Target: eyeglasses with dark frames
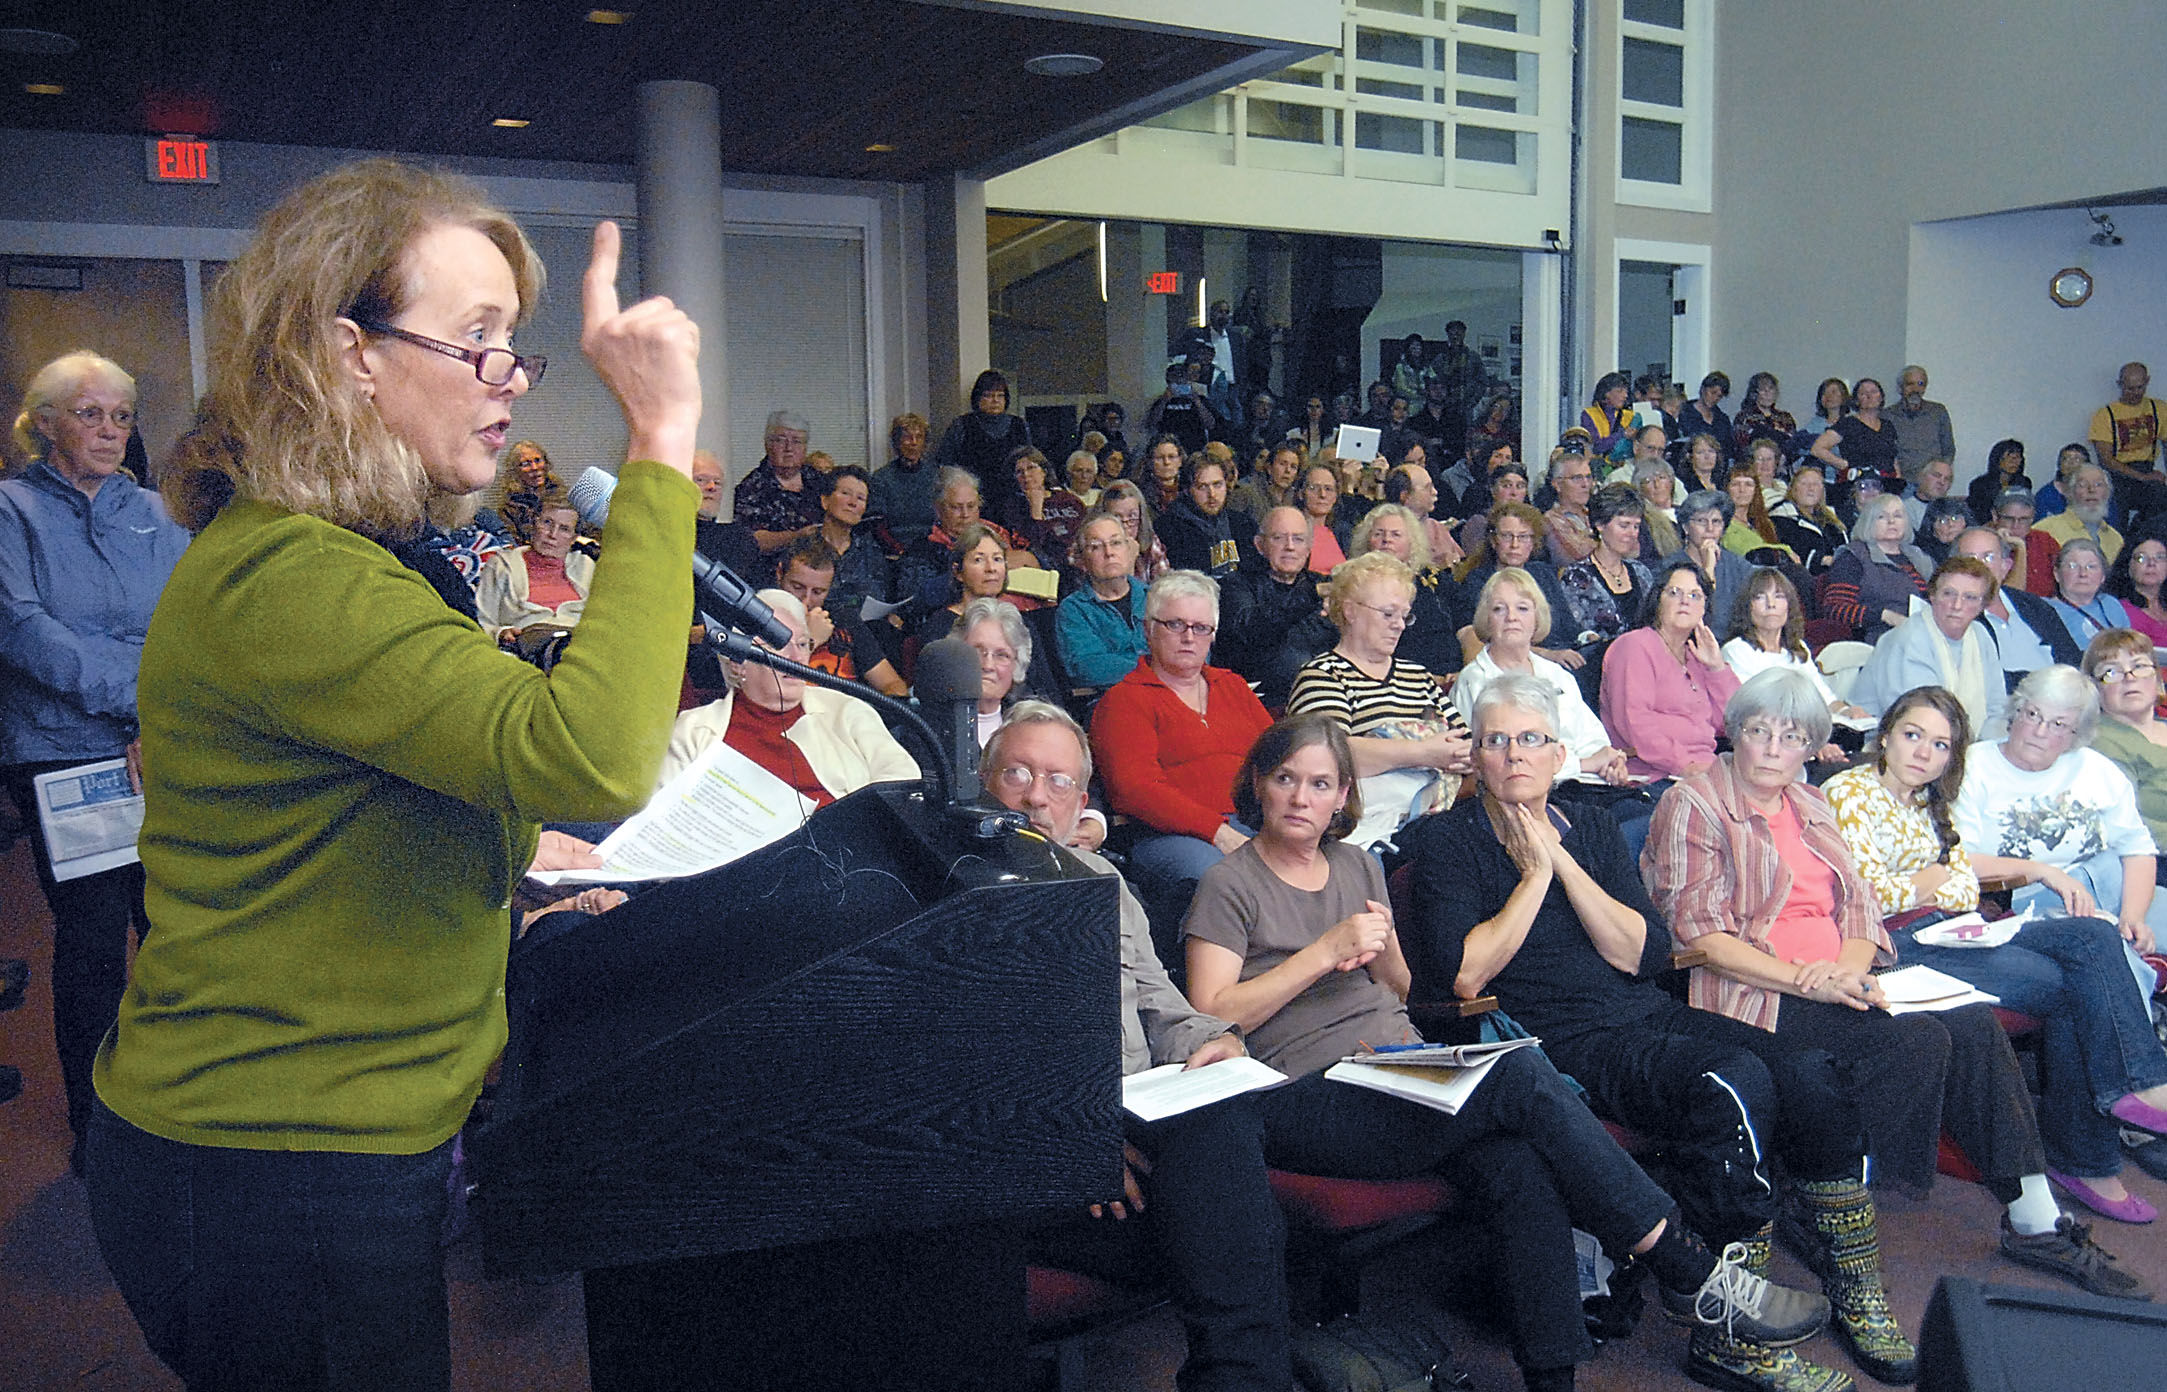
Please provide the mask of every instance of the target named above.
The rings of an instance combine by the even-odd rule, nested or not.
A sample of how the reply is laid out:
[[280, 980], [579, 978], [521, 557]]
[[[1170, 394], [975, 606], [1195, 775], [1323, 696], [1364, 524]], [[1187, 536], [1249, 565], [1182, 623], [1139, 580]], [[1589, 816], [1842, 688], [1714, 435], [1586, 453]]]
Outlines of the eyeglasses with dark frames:
[[548, 360], [545, 354], [518, 354], [509, 348], [469, 348], [435, 339], [374, 320], [357, 318], [352, 321], [366, 331], [390, 337], [458, 359], [471, 365], [478, 380], [489, 387], [508, 385], [516, 371], [525, 371], [530, 389], [542, 382]]

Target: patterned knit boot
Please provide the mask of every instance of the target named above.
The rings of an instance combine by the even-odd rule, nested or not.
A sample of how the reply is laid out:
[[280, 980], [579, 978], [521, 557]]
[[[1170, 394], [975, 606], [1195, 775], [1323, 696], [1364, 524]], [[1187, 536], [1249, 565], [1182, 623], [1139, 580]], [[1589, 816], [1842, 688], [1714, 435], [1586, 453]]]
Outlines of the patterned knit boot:
[[1719, 1327], [1701, 1327], [1693, 1333], [1683, 1370], [1692, 1381], [1728, 1392], [1854, 1392], [1855, 1384], [1848, 1374], [1807, 1361], [1793, 1349], [1739, 1341], [1726, 1336]]
[[1787, 1215], [1807, 1232], [1785, 1236], [1806, 1249], [1798, 1254], [1821, 1276], [1834, 1311], [1833, 1327], [1863, 1371], [1882, 1382], [1901, 1386], [1917, 1380], [1917, 1354], [1891, 1311], [1882, 1276], [1876, 1213], [1868, 1189], [1854, 1179], [1794, 1182]]

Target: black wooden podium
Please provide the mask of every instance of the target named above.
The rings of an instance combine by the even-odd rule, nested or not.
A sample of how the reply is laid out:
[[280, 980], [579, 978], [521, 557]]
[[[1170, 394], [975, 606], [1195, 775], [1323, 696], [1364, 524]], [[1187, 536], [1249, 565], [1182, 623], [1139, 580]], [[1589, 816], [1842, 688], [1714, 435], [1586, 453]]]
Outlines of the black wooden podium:
[[478, 1216], [488, 1268], [499, 1275], [584, 1273], [595, 1389], [863, 1386], [953, 1388], [1014, 1386], [1023, 1355], [1021, 1222], [1117, 1194], [1121, 1164], [1118, 904], [1115, 886], [1028, 833], [981, 839], [906, 784], [866, 789], [816, 814], [800, 832], [716, 872], [656, 888], [606, 916], [557, 934], [540, 927], [515, 950], [507, 987], [511, 1033], [493, 1112], [473, 1140]]

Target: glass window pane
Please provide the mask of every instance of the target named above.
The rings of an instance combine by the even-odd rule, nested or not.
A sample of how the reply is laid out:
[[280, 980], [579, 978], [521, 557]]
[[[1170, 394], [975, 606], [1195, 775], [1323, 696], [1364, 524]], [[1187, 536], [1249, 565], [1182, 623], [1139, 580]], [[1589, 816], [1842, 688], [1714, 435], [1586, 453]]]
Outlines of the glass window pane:
[[1461, 42], [1457, 47], [1456, 70], [1462, 76], [1483, 78], [1510, 82], [1517, 80], [1519, 54], [1515, 51], [1483, 45]]
[[1231, 98], [1221, 93], [1148, 119], [1140, 124], [1159, 128], [1210, 133], [1223, 133], [1231, 130]]
[[1357, 82], [1357, 91], [1365, 94], [1419, 101], [1424, 100], [1426, 89], [1423, 85], [1395, 82], [1361, 77]]
[[1424, 13], [1424, 0], [1356, 0], [1357, 8], [1421, 17]]
[[1682, 185], [1682, 126], [1677, 123], [1630, 117], [1622, 121], [1621, 150], [1621, 172], [1626, 179], [1673, 185]]
[[1326, 73], [1310, 68], [1296, 67], [1283, 70], [1271, 76], [1270, 81], [1316, 88], [1325, 88], [1329, 86]]
[[1629, 21], [1682, 30], [1684, 26], [1684, 0], [1623, 0], [1623, 17]]
[[1456, 158], [1486, 163], [1511, 165], [1518, 162], [1518, 141], [1522, 133], [1460, 124], [1455, 129], [1454, 153]]
[[1356, 37], [1356, 57], [1361, 60], [1422, 69], [1429, 66], [1425, 41], [1417, 36], [1392, 31], [1360, 28]]
[[1393, 153], [1421, 155], [1435, 152], [1435, 130], [1438, 123], [1410, 118], [1364, 113], [1356, 113], [1356, 139], [1358, 148]]
[[1458, 104], [1463, 107], [1510, 112], [1519, 110], [1516, 98], [1462, 89], [1458, 95]]
[[1624, 99], [1679, 108], [1683, 108], [1683, 48], [1677, 45], [1629, 38], [1624, 41], [1622, 84]]
[[1317, 107], [1252, 98], [1247, 102], [1247, 134], [1254, 138], [1321, 144], [1325, 142], [1325, 111]]
[[1528, 35], [1539, 34], [1539, 0], [1490, 0], [1481, 5], [1463, 4], [1458, 6], [1455, 17], [1460, 24]]

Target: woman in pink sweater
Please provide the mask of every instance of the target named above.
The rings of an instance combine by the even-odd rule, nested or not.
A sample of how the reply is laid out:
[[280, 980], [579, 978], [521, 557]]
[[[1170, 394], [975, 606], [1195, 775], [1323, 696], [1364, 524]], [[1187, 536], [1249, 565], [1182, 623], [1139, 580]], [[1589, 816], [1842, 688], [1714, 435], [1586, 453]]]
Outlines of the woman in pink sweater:
[[1691, 561], [1676, 561], [1659, 572], [1639, 626], [1616, 639], [1604, 657], [1599, 710], [1615, 746], [1629, 753], [1629, 773], [1638, 778], [1686, 776], [1705, 771], [1714, 762], [1725, 702], [1739, 688], [1705, 619], [1709, 598], [1705, 580]]

